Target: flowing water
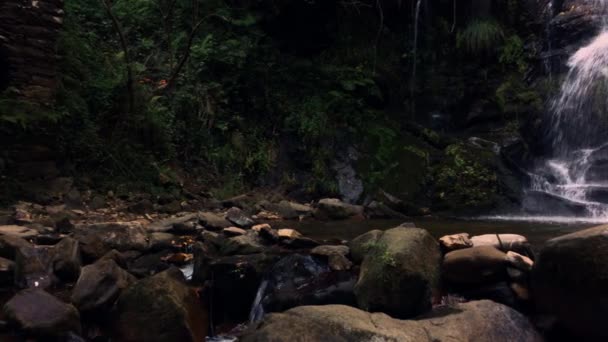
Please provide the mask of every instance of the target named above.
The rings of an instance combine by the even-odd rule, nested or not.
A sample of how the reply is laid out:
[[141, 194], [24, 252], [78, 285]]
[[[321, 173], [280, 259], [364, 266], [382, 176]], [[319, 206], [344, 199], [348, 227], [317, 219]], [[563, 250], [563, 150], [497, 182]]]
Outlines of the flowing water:
[[[552, 155], [541, 163], [530, 173], [531, 185], [528, 191], [528, 197], [536, 197], [535, 203], [545, 201], [550, 204], [541, 210], [544, 218], [550, 218], [554, 215], [560, 215], [554, 219], [560, 221], [571, 219], [596, 223], [608, 221], [608, 135], [608, 92], [608, 21], [604, 19], [597, 35], [589, 44], [581, 48], [572, 55], [568, 62], [569, 71], [562, 84], [559, 93], [551, 103], [548, 132], [552, 150]], [[582, 4], [593, 9], [594, 13], [608, 17], [608, 0], [586, 0]], [[566, 203], [562, 206], [553, 206], [558, 201]], [[552, 206], [564, 209], [560, 212]]]

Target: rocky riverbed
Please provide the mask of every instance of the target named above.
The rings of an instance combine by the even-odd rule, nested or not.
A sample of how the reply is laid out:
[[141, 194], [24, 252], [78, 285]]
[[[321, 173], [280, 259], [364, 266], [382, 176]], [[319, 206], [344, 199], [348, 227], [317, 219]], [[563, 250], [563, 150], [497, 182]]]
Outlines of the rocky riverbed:
[[317, 240], [285, 226], [289, 222], [353, 222], [375, 216], [377, 212], [330, 198], [306, 204], [281, 199], [259, 200], [243, 195], [224, 202], [217, 201], [152, 204], [150, 200], [126, 201], [116, 198], [86, 198], [72, 194], [59, 204], [45, 206], [21, 201], [2, 212], [0, 230], [0, 282], [3, 308], [0, 320], [0, 341], [201, 341], [214, 336], [231, 336], [246, 341], [381, 340], [536, 341], [564, 338], [606, 338], [600, 322], [608, 313], [605, 305], [608, 227], [593, 228], [550, 240], [536, 254], [525, 235], [499, 233], [472, 236], [464, 232], [438, 238], [409, 222], [386, 230], [371, 230], [350, 240], [330, 239]]

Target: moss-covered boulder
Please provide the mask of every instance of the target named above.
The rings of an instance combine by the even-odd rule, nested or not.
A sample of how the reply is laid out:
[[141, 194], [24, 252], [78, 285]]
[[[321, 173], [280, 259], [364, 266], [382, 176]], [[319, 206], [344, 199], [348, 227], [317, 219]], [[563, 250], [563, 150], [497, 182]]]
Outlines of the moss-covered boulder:
[[126, 342], [147, 341], [153, 342], [174, 341], [204, 341], [207, 334], [208, 326], [208, 315], [201, 305], [201, 301], [195, 291], [186, 284], [182, 274], [178, 269], [173, 268], [154, 276], [141, 280], [122, 293], [117, 303], [115, 321], [115, 332], [117, 340]]
[[355, 292], [359, 307], [370, 312], [384, 312], [394, 317], [405, 318], [416, 316], [431, 308], [432, 295], [439, 284], [441, 255], [438, 243], [426, 230], [415, 228], [394, 228], [384, 232], [377, 240], [370, 240], [362, 265], [358, 281], [355, 287]]
[[563, 236], [548, 241], [542, 249], [534, 265], [532, 277], [533, 291], [539, 310], [557, 315], [564, 325], [577, 335], [603, 340], [608, 339], [608, 330], [605, 329], [606, 317], [608, 317], [608, 224]]

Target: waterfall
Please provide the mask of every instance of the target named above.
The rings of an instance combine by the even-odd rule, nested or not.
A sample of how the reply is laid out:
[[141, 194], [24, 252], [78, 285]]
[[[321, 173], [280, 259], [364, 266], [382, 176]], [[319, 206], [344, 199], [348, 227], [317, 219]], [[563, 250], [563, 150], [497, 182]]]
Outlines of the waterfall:
[[256, 296], [251, 308], [249, 318], [249, 323], [256, 323], [260, 321], [264, 316], [265, 312], [262, 302], [268, 286], [269, 281], [265, 278], [260, 285], [257, 291]]
[[413, 59], [412, 76], [410, 88], [410, 95], [412, 103], [412, 113], [416, 114], [415, 113], [415, 99], [414, 95], [416, 83], [417, 65], [417, 54], [418, 44], [419, 22], [419, 18], [422, 0], [417, 0], [415, 9], [414, 26], [414, 31], [413, 54]]
[[[597, 35], [591, 42], [574, 53], [568, 60], [569, 71], [562, 84], [559, 93], [550, 104], [550, 117], [547, 129], [552, 151], [551, 156], [545, 160], [530, 174], [531, 184], [528, 194], [541, 194], [562, 200], [572, 208], [577, 208], [570, 213], [574, 216], [583, 216], [593, 219], [608, 219], [608, 135], [608, 61], [608, 0], [585, 0], [582, 4], [602, 14], [604, 19]], [[549, 204], [547, 210], [552, 211]]]

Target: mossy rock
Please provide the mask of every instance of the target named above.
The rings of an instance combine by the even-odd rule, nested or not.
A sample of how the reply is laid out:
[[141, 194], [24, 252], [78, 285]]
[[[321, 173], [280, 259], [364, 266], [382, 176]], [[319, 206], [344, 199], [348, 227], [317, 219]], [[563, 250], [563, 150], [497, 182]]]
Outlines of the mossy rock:
[[355, 289], [358, 304], [360, 308], [372, 312], [381, 311], [398, 318], [410, 318], [425, 312], [431, 308], [432, 295], [437, 288], [440, 276], [440, 265], [441, 255], [437, 241], [425, 230], [416, 228], [394, 228], [384, 232], [375, 242], [372, 238], [368, 246], [368, 250], [361, 266], [361, 271]]

